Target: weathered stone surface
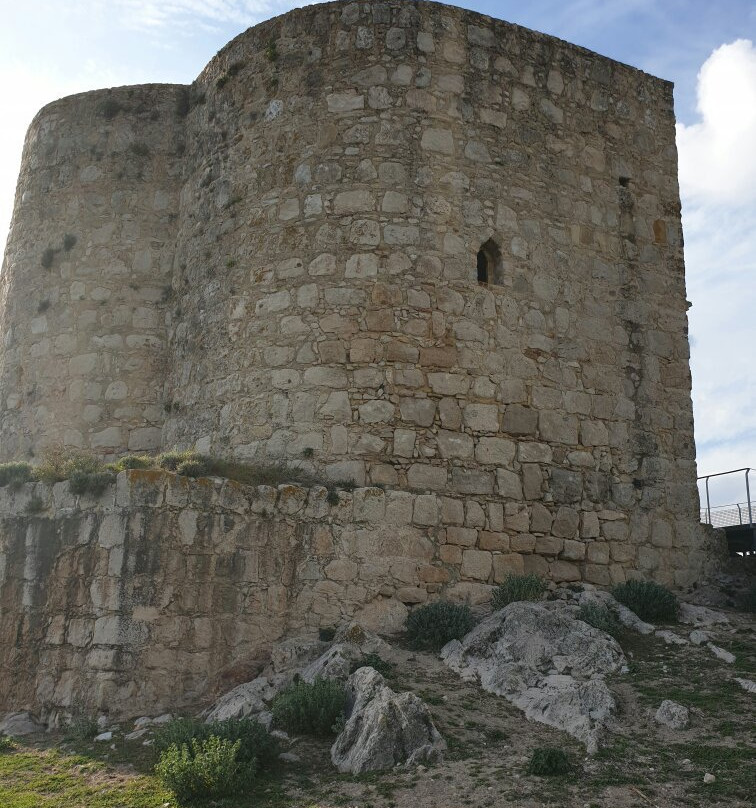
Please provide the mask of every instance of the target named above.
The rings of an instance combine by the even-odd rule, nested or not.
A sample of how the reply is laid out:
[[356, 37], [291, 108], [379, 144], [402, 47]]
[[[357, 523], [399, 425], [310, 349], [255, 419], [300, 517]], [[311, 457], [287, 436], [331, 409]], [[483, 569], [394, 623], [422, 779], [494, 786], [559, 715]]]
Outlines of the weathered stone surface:
[[0, 735], [5, 735], [13, 737], [22, 737], [34, 734], [44, 729], [36, 719], [28, 712], [12, 712], [4, 715], [0, 721]]
[[683, 729], [687, 727], [689, 720], [689, 712], [687, 708], [677, 702], [670, 700], [664, 700], [657, 710], [654, 716], [656, 722], [676, 730]]
[[353, 774], [390, 769], [400, 765], [411, 766], [419, 763], [438, 762], [446, 745], [433, 724], [430, 714], [422, 701], [412, 693], [395, 694], [386, 684], [382, 676], [372, 668], [364, 667], [357, 670], [348, 680], [347, 689], [349, 706], [346, 724], [333, 745], [331, 752], [331, 760], [340, 772]]
[[278, 692], [278, 688], [267, 677], [260, 677], [252, 681], [242, 684], [225, 694], [215, 703], [206, 716], [207, 722], [246, 718], [251, 715], [255, 715], [267, 709], [267, 705]]
[[525, 712], [527, 717], [566, 731], [584, 743], [590, 753], [597, 750], [601, 732], [616, 710], [616, 703], [604, 680], [604, 675], [618, 671], [625, 663], [621, 649], [613, 638], [577, 619], [577, 607], [558, 601], [545, 603], [514, 603], [492, 614], [460, 641], [453, 641], [442, 649], [442, 657], [448, 666], [469, 681], [478, 681], [485, 690], [502, 696]]

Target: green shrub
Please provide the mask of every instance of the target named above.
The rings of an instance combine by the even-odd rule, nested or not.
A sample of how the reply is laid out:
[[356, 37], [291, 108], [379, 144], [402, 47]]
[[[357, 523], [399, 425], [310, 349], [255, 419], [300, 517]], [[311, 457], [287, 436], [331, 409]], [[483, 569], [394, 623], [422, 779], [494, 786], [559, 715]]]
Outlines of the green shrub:
[[110, 98], [102, 102], [99, 107], [100, 114], [107, 120], [112, 120], [123, 108], [121, 104], [114, 99]]
[[9, 462], [0, 464], [0, 487], [6, 486], [10, 486], [12, 490], [16, 490], [34, 478], [34, 472], [33, 468], [29, 463], [23, 462]]
[[75, 471], [70, 476], [69, 480], [70, 492], [76, 495], [89, 494], [93, 496], [100, 496], [111, 485], [115, 482], [115, 475], [111, 472], [106, 471], [96, 472], [91, 472]]
[[192, 450], [177, 451], [173, 450], [159, 454], [155, 459], [155, 464], [160, 468], [175, 472], [180, 464], [186, 461], [193, 460], [200, 456]]
[[0, 753], [8, 752], [14, 749], [15, 747], [13, 740], [10, 736], [0, 735]]
[[67, 448], [56, 446], [47, 449], [43, 457], [43, 462], [34, 469], [34, 475], [38, 480], [48, 483], [53, 483], [69, 479], [74, 473], [79, 472], [86, 474], [97, 474], [106, 471], [105, 464], [98, 458], [82, 450]]
[[676, 620], [678, 611], [678, 604], [676, 596], [666, 587], [651, 581], [628, 581], [613, 588], [612, 593], [616, 600], [626, 606], [640, 618], [647, 621], [661, 620], [672, 621]]
[[562, 749], [545, 747], [535, 749], [529, 761], [527, 768], [527, 773], [532, 775], [541, 776], [557, 776], [569, 774], [572, 768], [568, 756]]
[[268, 733], [263, 725], [251, 719], [227, 720], [207, 723], [191, 718], [177, 718], [159, 728], [155, 735], [154, 746], [159, 753], [165, 751], [172, 746], [190, 746], [193, 740], [203, 742], [214, 736], [233, 743], [240, 742], [237, 758], [240, 762], [249, 763], [255, 761], [258, 766], [265, 768], [269, 766], [276, 760], [279, 750], [277, 740]]
[[148, 455], [125, 455], [119, 459], [116, 463], [111, 464], [110, 467], [113, 471], [121, 471], [129, 469], [149, 469], [155, 467], [155, 458]]
[[66, 730], [65, 736], [67, 740], [72, 741], [84, 742], [92, 740], [100, 731], [97, 721], [94, 717], [78, 715], [72, 718]]
[[445, 601], [439, 600], [413, 610], [408, 616], [405, 625], [408, 637], [414, 648], [422, 649], [437, 650], [453, 639], [460, 639], [472, 629], [476, 622], [469, 607], [463, 604], [455, 604]]
[[239, 793], [252, 782], [254, 775], [254, 767], [240, 762], [238, 755], [241, 741], [232, 742], [215, 736], [211, 736], [205, 740], [192, 739], [189, 745], [173, 745], [163, 752], [155, 768], [155, 772], [165, 786], [172, 790], [179, 801], [191, 801], [231, 796]]
[[288, 731], [321, 736], [334, 735], [334, 728], [339, 720], [343, 718], [346, 699], [344, 687], [338, 681], [316, 678], [312, 684], [300, 680], [296, 681], [277, 696], [272, 705], [274, 722]]
[[352, 663], [350, 672], [353, 673], [361, 667], [371, 667], [387, 679], [393, 678], [395, 674], [394, 670], [395, 666], [394, 664], [384, 660], [377, 654], [372, 653], [367, 653], [362, 658]]
[[539, 601], [548, 587], [545, 580], [534, 574], [521, 575], [517, 574], [509, 574], [505, 579], [494, 591], [492, 597], [493, 610], [501, 609], [511, 603], [519, 601]]
[[211, 465], [203, 458], [197, 458], [182, 461], [176, 468], [176, 473], [180, 475], [194, 478], [211, 475]]
[[614, 612], [608, 607], [602, 604], [590, 601], [580, 606], [579, 619], [600, 630], [615, 637], [622, 632], [622, 626]]

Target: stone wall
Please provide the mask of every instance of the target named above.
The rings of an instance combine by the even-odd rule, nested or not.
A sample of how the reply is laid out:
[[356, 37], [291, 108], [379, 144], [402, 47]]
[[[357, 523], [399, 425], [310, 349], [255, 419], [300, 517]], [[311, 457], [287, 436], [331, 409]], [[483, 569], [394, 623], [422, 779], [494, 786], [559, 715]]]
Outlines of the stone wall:
[[[683, 586], [700, 576], [705, 538], [699, 527], [672, 85], [567, 43], [489, 17], [434, 3], [390, 1], [312, 5], [251, 28], [219, 52], [191, 88], [153, 86], [77, 96], [44, 109], [30, 129], [3, 276], [0, 455], [19, 458], [57, 440], [103, 453], [190, 446], [224, 457], [289, 456], [335, 479], [463, 501], [477, 520], [459, 535], [468, 555], [536, 549], [601, 584], [617, 581], [626, 567]], [[492, 263], [488, 283], [478, 283], [477, 253], [486, 244]], [[68, 252], [59, 246], [69, 229], [79, 240]], [[49, 268], [40, 266], [45, 247], [58, 249]]]
[[[29, 709], [52, 721], [64, 714], [106, 712], [118, 717], [195, 709], [220, 692], [249, 679], [266, 663], [272, 644], [284, 636], [310, 633], [354, 618], [382, 633], [400, 629], [411, 606], [439, 596], [476, 603], [487, 603], [492, 586], [510, 572], [534, 571], [562, 582], [583, 579], [604, 582], [635, 576], [635, 552], [617, 560], [617, 548], [631, 547], [641, 554], [658, 552], [658, 545], [626, 540], [627, 517], [611, 510], [597, 514], [597, 535], [611, 525], [615, 540], [558, 538], [551, 533], [522, 534], [522, 515], [494, 501], [482, 505], [472, 499], [365, 488], [329, 494], [325, 487], [306, 489], [293, 485], [249, 487], [217, 479], [195, 480], [163, 472], [133, 471], [122, 473], [102, 497], [72, 496], [66, 482], [50, 486], [30, 483], [17, 492], [0, 487], [0, 712]], [[689, 547], [677, 544], [666, 552], [678, 564], [705, 564], [705, 558], [689, 558]]]

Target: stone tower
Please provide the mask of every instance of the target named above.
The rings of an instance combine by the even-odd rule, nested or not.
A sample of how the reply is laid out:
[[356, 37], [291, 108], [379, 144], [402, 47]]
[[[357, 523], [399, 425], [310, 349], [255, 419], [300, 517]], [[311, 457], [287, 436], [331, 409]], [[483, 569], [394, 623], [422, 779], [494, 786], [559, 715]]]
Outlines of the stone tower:
[[99, 91], [56, 101], [37, 114], [27, 137], [0, 292], [0, 450], [6, 459], [32, 456], [50, 442], [86, 447], [105, 455], [186, 446], [226, 457], [283, 456], [354, 483], [449, 495], [465, 502], [465, 514], [447, 545], [450, 564], [466, 548], [506, 542], [511, 550], [552, 554], [568, 566], [547, 573], [609, 583], [631, 569], [683, 584], [701, 564], [689, 370], [684, 273], [671, 84], [573, 45], [492, 18], [435, 3], [390, 0], [312, 5], [254, 27], [230, 42], [191, 86], [155, 85]]

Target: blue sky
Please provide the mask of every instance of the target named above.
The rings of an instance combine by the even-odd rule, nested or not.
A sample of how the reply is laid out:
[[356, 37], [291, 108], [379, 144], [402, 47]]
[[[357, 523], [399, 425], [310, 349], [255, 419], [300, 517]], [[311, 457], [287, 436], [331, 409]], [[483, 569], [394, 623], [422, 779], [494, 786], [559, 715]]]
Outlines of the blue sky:
[[[751, 0], [591, 0], [462, 0], [459, 5], [563, 38], [675, 82], [689, 297], [698, 461], [700, 474], [756, 463], [756, 380], [751, 352], [756, 344], [756, 4]], [[4, 89], [3, 121], [0, 127], [0, 246], [5, 242], [24, 132], [39, 106], [63, 95], [95, 88], [145, 82], [190, 82], [218, 49], [247, 26], [306, 3], [265, 0], [0, 0], [4, 20], [0, 32], [0, 84]], [[740, 497], [722, 486], [719, 498]]]

